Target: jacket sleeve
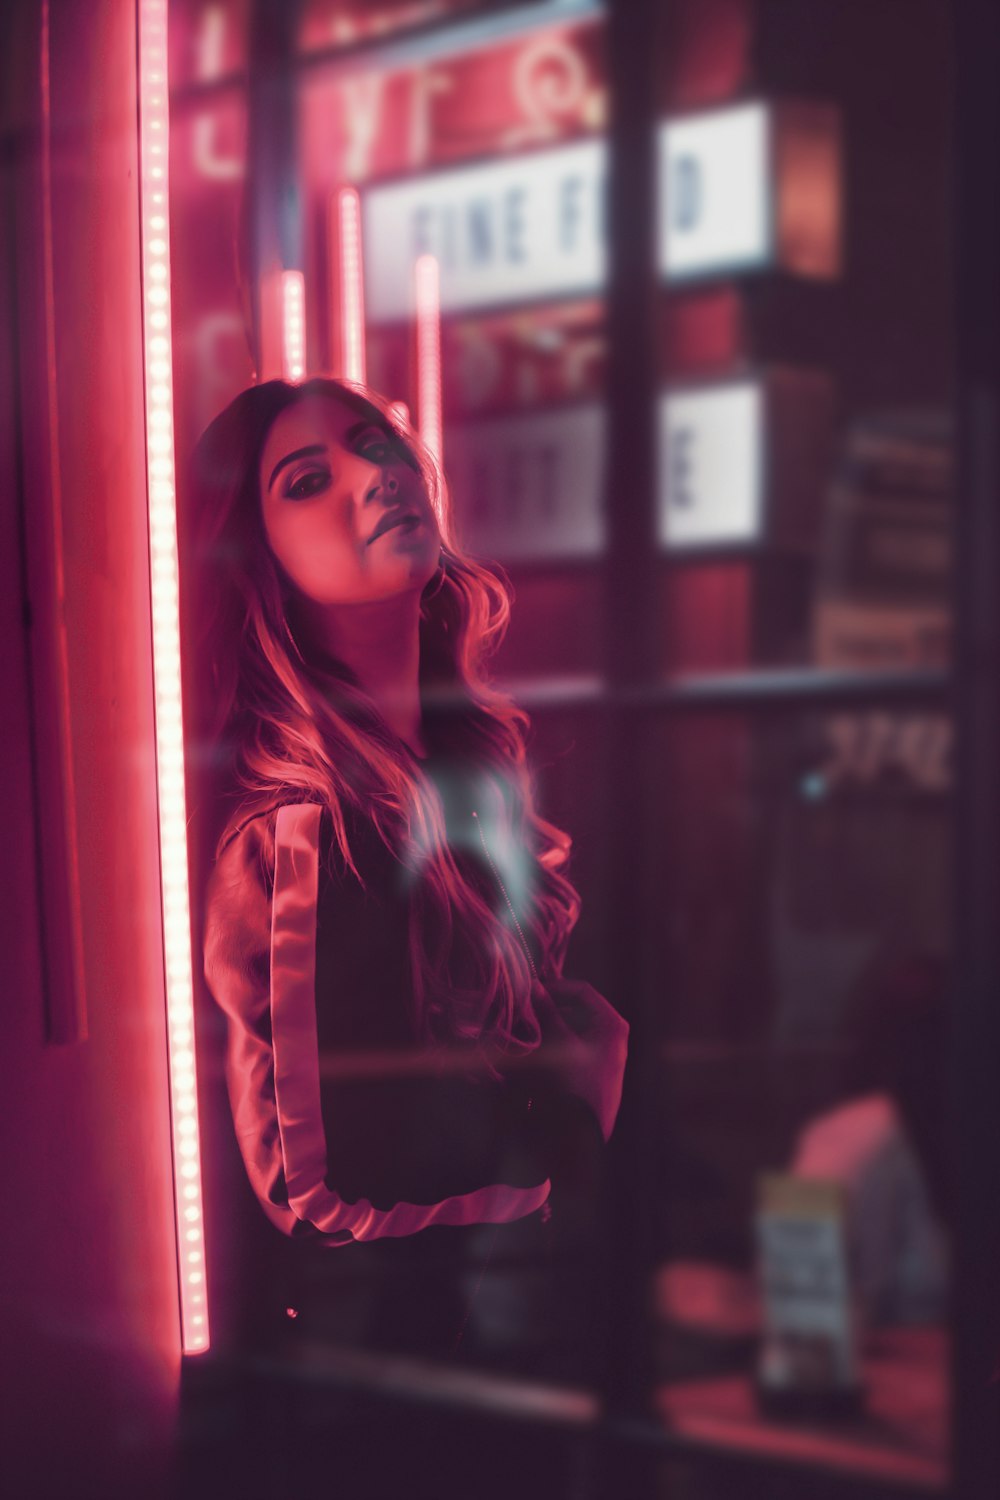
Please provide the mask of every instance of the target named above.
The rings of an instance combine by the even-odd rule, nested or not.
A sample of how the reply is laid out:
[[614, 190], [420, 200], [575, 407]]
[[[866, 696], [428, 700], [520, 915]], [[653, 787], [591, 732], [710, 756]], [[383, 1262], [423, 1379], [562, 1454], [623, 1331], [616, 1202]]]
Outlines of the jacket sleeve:
[[289, 1205], [276, 1098], [270, 988], [272, 910], [276, 811], [253, 817], [225, 843], [208, 882], [205, 913], [204, 972], [212, 996], [225, 1014], [227, 1025], [225, 1071], [234, 1127], [248, 1178], [267, 1217], [288, 1236], [318, 1238], [318, 1230], [298, 1217]]

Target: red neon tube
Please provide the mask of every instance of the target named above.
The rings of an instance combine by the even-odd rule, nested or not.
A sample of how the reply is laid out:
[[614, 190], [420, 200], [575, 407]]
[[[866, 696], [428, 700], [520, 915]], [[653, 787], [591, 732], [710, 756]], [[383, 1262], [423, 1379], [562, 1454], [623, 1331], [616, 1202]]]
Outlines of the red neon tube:
[[415, 263], [415, 280], [417, 359], [418, 418], [420, 436], [438, 462], [442, 459], [441, 362], [439, 266], [433, 255], [422, 255]]
[[289, 270], [281, 273], [282, 330], [282, 375], [285, 380], [297, 383], [303, 379], [305, 371], [305, 296], [304, 277], [301, 271]]
[[183, 1349], [186, 1355], [206, 1351], [209, 1341], [195, 1052], [182, 711], [173, 419], [169, 234], [167, 26], [167, 0], [141, 0], [139, 11], [139, 123], [146, 437], [157, 780], [175, 1207]]
[[364, 384], [366, 377], [362, 239], [360, 199], [356, 189], [348, 187], [340, 189], [335, 198], [336, 240], [338, 251], [338, 281], [337, 294], [332, 300], [339, 312], [339, 339], [333, 343], [333, 349], [339, 347], [339, 373], [346, 379]]

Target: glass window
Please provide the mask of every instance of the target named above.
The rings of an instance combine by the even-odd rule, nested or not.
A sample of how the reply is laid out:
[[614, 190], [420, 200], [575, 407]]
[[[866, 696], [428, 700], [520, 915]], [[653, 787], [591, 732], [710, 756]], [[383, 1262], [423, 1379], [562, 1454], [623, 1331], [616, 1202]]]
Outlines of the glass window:
[[[517, 599], [496, 674], [531, 713], [539, 805], [574, 840], [573, 873], [584, 907], [566, 962], [628, 1015], [649, 1054], [632, 1071], [631, 1123], [607, 1160], [623, 1201], [651, 1207], [652, 1236], [628, 1334], [649, 1356], [650, 1380], [630, 1412], [679, 1493], [752, 1495], [762, 1461], [769, 1495], [891, 1482], [942, 1491], [949, 1480], [947, 1299], [953, 1218], [941, 1145], [954, 873], [955, 769], [951, 699], [956, 464], [952, 377], [948, 6], [911, 0], [904, 29], [897, 0], [670, 0], [631, 59], [649, 67], [653, 176], [647, 285], [635, 287], [656, 346], [645, 402], [654, 439], [630, 489], [609, 472], [622, 418], [609, 383], [618, 304], [632, 293], [613, 282], [616, 91], [628, 87], [620, 7], [583, 3], [342, 5], [302, 4], [271, 104], [288, 156], [280, 170], [247, 140], [247, 18], [237, 8], [182, 6], [172, 118], [174, 300], [179, 448], [258, 368], [267, 301], [254, 234], [270, 208], [305, 284], [307, 373], [346, 374], [341, 193], [356, 190], [361, 220], [365, 379], [421, 422], [415, 280], [419, 257], [433, 255], [439, 272], [442, 456], [465, 545], [507, 570]], [[569, 1326], [591, 1276], [571, 1227], [564, 1245], [567, 1299], [551, 1303], [538, 1241], [426, 1267], [470, 1312], [469, 1339], [481, 1372], [543, 1383], [566, 1422], [595, 1423], [615, 1398], [612, 1367]], [[409, 1317], [405, 1277], [388, 1313], [361, 1268], [336, 1256], [315, 1262], [316, 1365], [363, 1349], [377, 1317], [382, 1353]], [[630, 590], [642, 591], [654, 639], [623, 644], [614, 613]]]

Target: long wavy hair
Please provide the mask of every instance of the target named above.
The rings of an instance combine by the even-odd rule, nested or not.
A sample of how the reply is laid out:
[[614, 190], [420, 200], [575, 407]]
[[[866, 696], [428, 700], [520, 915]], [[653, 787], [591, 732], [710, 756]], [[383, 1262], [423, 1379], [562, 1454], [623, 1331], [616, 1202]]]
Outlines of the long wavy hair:
[[284, 800], [318, 801], [330, 813], [334, 846], [363, 885], [365, 880], [351, 846], [351, 808], [368, 823], [409, 873], [411, 892], [408, 940], [412, 974], [411, 1023], [419, 1041], [476, 1044], [484, 1055], [532, 1050], [541, 1038], [531, 999], [531, 973], [512, 912], [494, 909], [480, 867], [448, 842], [442, 796], [345, 664], [293, 637], [296, 589], [271, 551], [264, 528], [259, 482], [260, 458], [269, 430], [280, 412], [305, 398], [326, 395], [384, 427], [398, 452], [421, 476], [436, 512], [442, 541], [439, 569], [420, 597], [420, 690], [423, 707], [437, 710], [449, 758], [473, 776], [475, 803], [515, 893], [522, 928], [533, 938], [540, 979], [559, 977], [581, 901], [566, 872], [571, 838], [539, 815], [526, 748], [530, 716], [488, 680], [489, 661], [506, 633], [513, 594], [507, 576], [465, 555], [456, 538], [449, 494], [437, 462], [387, 401], [367, 388], [328, 378], [314, 378], [297, 385], [274, 379], [245, 389], [206, 429], [194, 452], [181, 528], [186, 711], [203, 863], [251, 806]]

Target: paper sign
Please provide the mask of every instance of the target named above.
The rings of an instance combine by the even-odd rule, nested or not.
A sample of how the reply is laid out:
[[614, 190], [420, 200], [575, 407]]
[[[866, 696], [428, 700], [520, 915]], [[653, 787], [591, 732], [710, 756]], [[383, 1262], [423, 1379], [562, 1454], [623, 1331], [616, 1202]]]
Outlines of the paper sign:
[[765, 1313], [765, 1335], [758, 1375], [762, 1385], [776, 1390], [839, 1391], [856, 1389], [858, 1373], [855, 1320], [847, 1263], [843, 1187], [838, 1183], [769, 1173], [761, 1178], [758, 1190], [757, 1243]]

